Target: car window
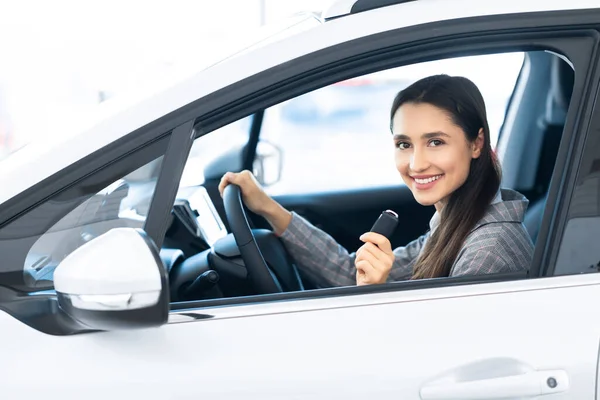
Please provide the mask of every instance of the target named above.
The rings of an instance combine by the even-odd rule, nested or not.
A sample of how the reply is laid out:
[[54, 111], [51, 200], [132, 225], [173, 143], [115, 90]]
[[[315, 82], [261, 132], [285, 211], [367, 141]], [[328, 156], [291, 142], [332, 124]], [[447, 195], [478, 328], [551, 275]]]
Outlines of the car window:
[[[206, 178], [220, 178], [220, 175], [228, 170], [234, 170], [239, 167], [230, 163], [235, 159], [241, 168], [241, 151], [248, 141], [252, 120], [252, 116], [249, 116], [229, 124], [196, 139], [193, 144], [188, 159], [184, 168], [180, 186], [184, 187], [204, 184]], [[221, 162], [225, 163], [221, 169]]]
[[580, 165], [575, 187], [569, 206], [567, 223], [565, 227], [554, 271], [556, 275], [561, 275], [600, 272], [600, 139], [600, 107], [597, 106], [586, 144], [584, 156]]
[[143, 228], [151, 201], [156, 187], [157, 173], [153, 170], [161, 164], [162, 156], [125, 176], [113, 182], [96, 193], [55, 223], [37, 239], [27, 254], [24, 266], [24, 277], [26, 285], [30, 287], [43, 287], [52, 285], [54, 269], [69, 254], [92, 239], [114, 228], [123, 227]]
[[519, 52], [446, 59], [395, 68], [337, 83], [308, 93], [272, 107], [266, 110], [260, 139], [279, 147], [281, 152], [281, 170], [277, 182], [265, 188], [270, 195], [304, 193], [403, 184], [393, 163], [393, 149], [389, 127], [389, 110], [396, 93], [418, 79], [429, 75], [441, 73], [464, 76], [472, 80], [480, 89], [486, 101], [492, 143], [495, 147], [505, 115], [507, 104], [511, 96], [524, 60], [524, 54]]
[[[53, 271], [65, 257], [89, 241], [115, 227], [144, 228], [150, 204], [155, 192], [158, 175], [162, 169], [162, 160], [170, 139], [169, 133], [159, 139], [130, 152], [124, 157], [117, 158], [107, 163], [106, 156], [114, 153], [109, 150], [91, 156], [86, 160], [88, 173], [83, 172], [79, 163], [75, 164], [44, 181], [46, 198], [37, 200], [39, 193], [35, 187], [11, 201], [31, 205], [21, 213], [3, 221], [0, 230], [0, 252], [3, 256], [3, 261], [0, 265], [0, 285], [25, 292], [53, 289]], [[12, 205], [5, 203], [5, 210], [10, 210]]]

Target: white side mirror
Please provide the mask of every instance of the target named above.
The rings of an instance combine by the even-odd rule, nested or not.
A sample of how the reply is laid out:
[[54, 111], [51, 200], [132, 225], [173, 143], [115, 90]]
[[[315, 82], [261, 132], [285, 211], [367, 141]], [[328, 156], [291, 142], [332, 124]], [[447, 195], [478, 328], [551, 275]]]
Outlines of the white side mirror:
[[54, 273], [54, 284], [61, 309], [78, 322], [92, 329], [106, 330], [138, 328], [163, 325], [167, 320], [169, 305], [167, 278], [166, 272], [156, 247], [152, 241], [142, 230], [131, 228], [115, 228], [83, 245], [67, 256], [57, 267]]

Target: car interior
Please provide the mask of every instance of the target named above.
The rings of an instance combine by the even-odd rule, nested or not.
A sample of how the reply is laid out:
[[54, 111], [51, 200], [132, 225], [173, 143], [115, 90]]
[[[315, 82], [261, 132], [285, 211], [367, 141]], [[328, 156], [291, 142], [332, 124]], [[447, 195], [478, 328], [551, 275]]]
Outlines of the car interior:
[[[299, 269], [281, 241], [273, 234], [265, 220], [246, 209], [237, 187], [231, 185], [222, 199], [218, 191], [218, 185], [223, 174], [228, 171], [253, 170], [259, 176], [264, 165], [256, 162], [266, 109], [252, 114], [244, 144], [233, 148], [204, 167], [204, 178], [201, 184], [180, 188], [170, 218], [160, 254], [169, 276], [171, 302], [227, 299], [268, 294], [323, 289]], [[574, 72], [570, 63], [559, 55], [546, 51], [527, 52], [506, 110], [496, 149], [503, 168], [503, 186], [517, 190], [526, 196], [530, 202], [524, 223], [534, 243], [537, 239], [543, 215], [546, 210], [546, 201], [574, 84]], [[137, 218], [146, 213], [157, 181], [148, 178], [156, 175], [162, 159], [158, 158], [99, 192], [49, 229], [29, 250], [23, 275], [28, 288], [52, 289], [52, 274], [60, 260], [81, 244], [113, 227], [120, 226], [143, 227], [143, 219]], [[329, 234], [351, 253], [361, 245], [359, 236], [370, 229], [383, 210], [394, 209], [401, 215], [401, 224], [390, 239], [393, 248], [407, 244], [427, 231], [435, 208], [420, 206], [404, 184], [350, 189], [280, 194], [272, 197], [290, 211], [294, 211]], [[136, 208], [137, 212], [124, 215], [124, 206]]]

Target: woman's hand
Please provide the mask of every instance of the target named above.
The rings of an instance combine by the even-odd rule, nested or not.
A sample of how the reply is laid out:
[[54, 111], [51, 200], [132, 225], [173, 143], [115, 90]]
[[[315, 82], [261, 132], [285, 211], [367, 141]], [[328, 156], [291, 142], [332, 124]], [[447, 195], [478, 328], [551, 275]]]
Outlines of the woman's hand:
[[262, 187], [250, 171], [246, 170], [239, 173], [227, 172], [221, 179], [218, 189], [222, 197], [226, 186], [233, 184], [239, 186], [242, 194], [242, 198], [246, 206], [253, 212], [261, 216], [267, 220], [277, 235], [281, 235], [287, 228], [292, 218], [292, 214], [269, 196], [265, 192]]
[[261, 186], [252, 173], [249, 170], [245, 170], [239, 173], [227, 172], [221, 179], [218, 189], [222, 197], [225, 187], [230, 184], [234, 184], [240, 187], [240, 189], [244, 203], [250, 210], [262, 216], [265, 212], [269, 205], [273, 200], [266, 194]]
[[362, 235], [359, 239], [366, 243], [359, 248], [356, 255], [355, 264], [357, 269], [356, 276], [357, 285], [361, 285], [385, 283], [391, 270], [395, 258], [390, 241], [384, 236], [373, 232], [369, 232]]

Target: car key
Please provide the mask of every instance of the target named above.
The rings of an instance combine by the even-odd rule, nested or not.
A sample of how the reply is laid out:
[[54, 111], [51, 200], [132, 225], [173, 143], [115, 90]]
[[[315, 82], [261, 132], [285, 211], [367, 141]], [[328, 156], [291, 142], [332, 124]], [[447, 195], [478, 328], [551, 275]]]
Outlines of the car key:
[[391, 210], [387, 210], [382, 213], [376, 221], [371, 229], [371, 232], [379, 233], [389, 239], [395, 230], [399, 222], [398, 218], [398, 214]]

